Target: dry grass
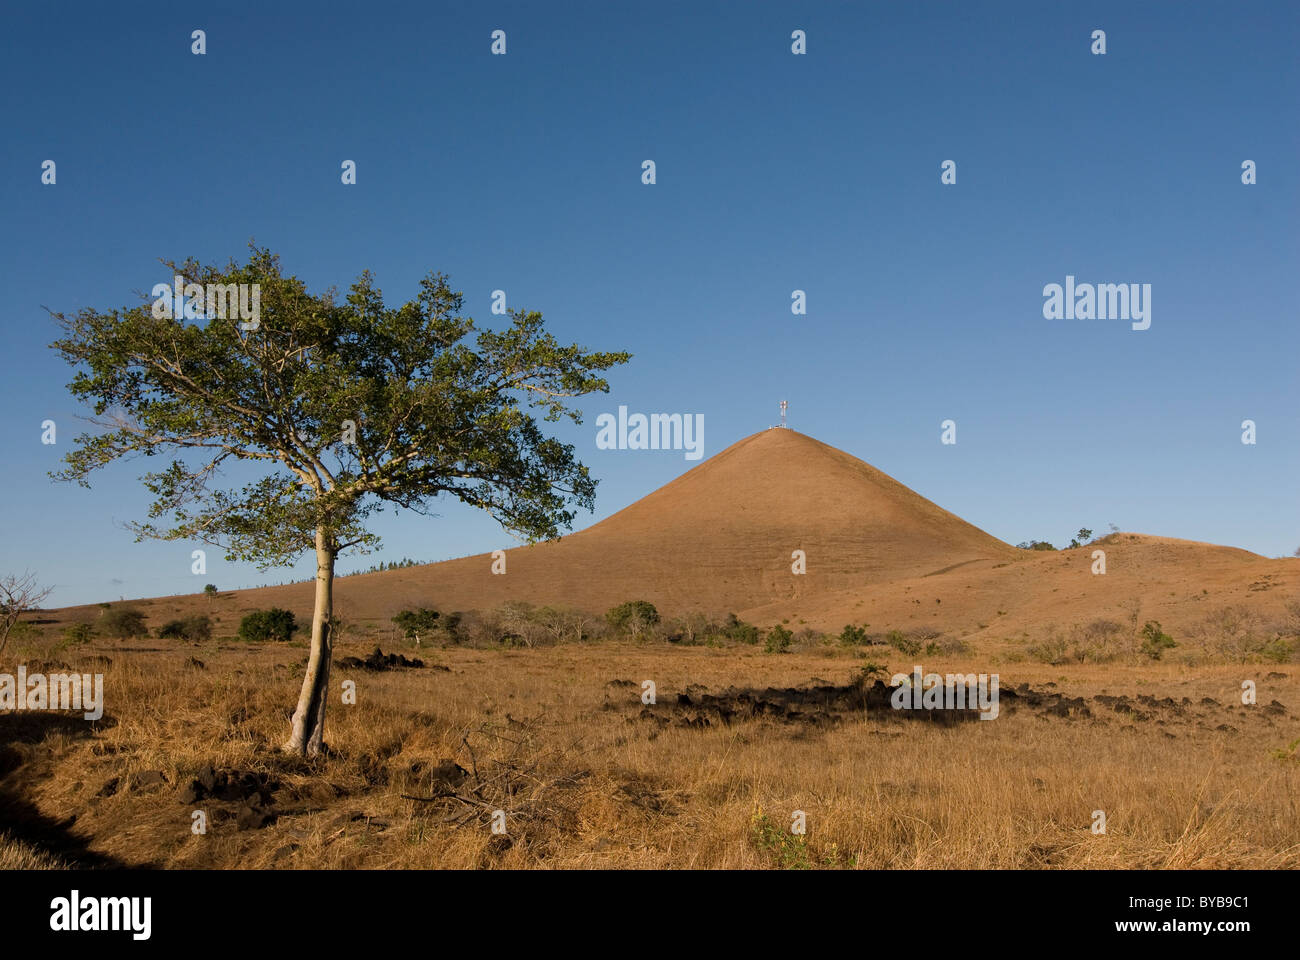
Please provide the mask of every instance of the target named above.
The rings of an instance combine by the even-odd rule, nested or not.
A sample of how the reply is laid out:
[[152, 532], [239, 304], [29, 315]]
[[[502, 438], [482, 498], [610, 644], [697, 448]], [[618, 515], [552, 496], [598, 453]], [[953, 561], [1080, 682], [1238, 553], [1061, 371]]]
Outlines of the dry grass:
[[[768, 656], [754, 650], [607, 643], [510, 651], [453, 648], [417, 654], [449, 668], [373, 673], [335, 670], [331, 685], [357, 680], [357, 706], [331, 705], [327, 730], [334, 756], [308, 764], [279, 754], [306, 655], [300, 646], [182, 648], [148, 641], [59, 654], [71, 663], [90, 654], [107, 655], [105, 721], [45, 723], [39, 715], [0, 716], [0, 821], [0, 866], [121, 865], [216, 868], [761, 868], [781, 863], [781, 845], [756, 837], [756, 816], [784, 829], [797, 809], [807, 815], [808, 835], [796, 844], [811, 862], [874, 868], [1300, 868], [1300, 765], [1274, 755], [1296, 737], [1300, 670], [1267, 680], [1271, 667], [1003, 665], [1003, 689], [1024, 683], [1076, 696], [1151, 694], [1193, 704], [1176, 714], [1151, 711], [1142, 719], [1093, 707], [1092, 716], [1050, 716], [1021, 708], [992, 721], [945, 726], [859, 713], [828, 729], [769, 717], [695, 729], [641, 719], [640, 682], [655, 680], [661, 714], [671, 717], [677, 694], [692, 686], [761, 688], [847, 682], [860, 662], [839, 649]], [[264, 775], [275, 784], [274, 822], [259, 829], [237, 829], [234, 801], [181, 802], [177, 792], [205, 765]], [[470, 773], [455, 789], [440, 786], [431, 772], [449, 758]], [[988, 663], [969, 657], [924, 663], [926, 669], [989, 672]], [[1243, 679], [1259, 683], [1259, 707], [1239, 705]], [[206, 836], [190, 832], [195, 808], [211, 818]], [[492, 810], [506, 812], [506, 836], [490, 831]], [[1089, 830], [1095, 809], [1106, 814], [1105, 836]], [[151, 771], [161, 771], [165, 784], [136, 784]], [[911, 668], [894, 654], [890, 671]]]

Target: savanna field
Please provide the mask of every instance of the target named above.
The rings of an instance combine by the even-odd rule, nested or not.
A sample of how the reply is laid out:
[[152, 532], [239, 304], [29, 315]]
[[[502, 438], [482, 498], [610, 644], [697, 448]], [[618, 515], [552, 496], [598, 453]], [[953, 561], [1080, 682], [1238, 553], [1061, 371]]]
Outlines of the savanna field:
[[[686, 645], [657, 636], [513, 647], [396, 640], [391, 630], [356, 631], [336, 648], [327, 725], [328, 756], [304, 760], [280, 752], [306, 657], [306, 644], [141, 639], [62, 644], [48, 630], [18, 651], [31, 672], [43, 664], [105, 674], [106, 714], [93, 724], [71, 714], [11, 713], [0, 716], [0, 867], [317, 868], [1294, 868], [1300, 865], [1300, 767], [1296, 749], [1300, 672], [1294, 664], [1040, 662], [1012, 645], [914, 657], [882, 644], [850, 645], [807, 637], [780, 654], [763, 644]], [[916, 663], [936, 672], [997, 672], [1003, 692], [996, 720], [962, 722], [883, 707], [871, 687]], [[1243, 680], [1256, 683], [1256, 705], [1241, 704]], [[355, 705], [342, 704], [344, 681], [355, 681]], [[192, 832], [195, 810], [207, 817], [206, 834]], [[641, 702], [646, 680], [655, 685], [655, 704]], [[1105, 833], [1095, 833], [1096, 811], [1105, 813]], [[800, 810], [807, 833], [790, 832]], [[379, 643], [385, 660], [365, 664]]]

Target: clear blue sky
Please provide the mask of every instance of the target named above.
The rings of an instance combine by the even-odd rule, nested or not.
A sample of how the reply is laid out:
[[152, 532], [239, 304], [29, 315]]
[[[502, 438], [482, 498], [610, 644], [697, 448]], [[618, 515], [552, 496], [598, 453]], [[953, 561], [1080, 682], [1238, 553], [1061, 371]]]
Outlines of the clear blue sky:
[[[636, 354], [613, 378], [613, 393], [585, 402], [586, 425], [560, 431], [602, 480], [593, 523], [692, 467], [679, 452], [597, 451], [595, 415], [608, 411], [703, 413], [706, 457], [774, 422], [784, 397], [793, 427], [858, 456], [1003, 540], [1066, 539], [1082, 525], [1213, 541], [1280, 556], [1300, 545], [1300, 334], [1297, 330], [1299, 7], [1296, 3], [617, 3], [13, 4], [5, 11], [0, 196], [4, 339], [0, 571], [31, 569], [57, 588], [51, 603], [84, 602], [303, 578], [311, 565], [261, 574], [210, 553], [207, 577], [190, 575], [189, 543], [135, 543], [120, 522], [144, 517], [139, 463], [112, 466], [89, 491], [47, 480], [80, 427], [44, 307], [120, 307], [169, 277], [157, 258], [242, 256], [253, 237], [314, 288], [346, 284], [369, 267], [391, 301], [411, 297], [426, 270], [447, 271], [473, 316], [488, 324], [491, 290], [504, 288], [511, 306], [541, 310], [560, 338]], [[405, 556], [433, 561], [513, 544], [490, 519], [449, 503], [437, 519], [382, 518], [383, 554], [343, 561], [344, 570]], [[1136, 333], [1122, 320], [1044, 320], [1042, 287], [1070, 274], [1082, 281], [1152, 283], [1152, 328]], [[808, 315], [791, 315], [791, 290], [807, 290]], [[508, 32], [506, 56], [489, 55], [492, 30]], [[808, 55], [790, 54], [793, 29], [807, 30]], [[59, 444], [42, 446], [40, 422], [56, 420]], [[1107, 55], [1090, 55], [1090, 33], [1107, 31]], [[957, 185], [940, 185], [940, 163], [957, 161]], [[207, 30], [207, 55], [190, 54], [194, 28]], [[939, 443], [945, 418], [958, 422], [957, 445]], [[341, 161], [357, 162], [357, 185], [340, 184]], [[1244, 418], [1258, 423], [1257, 445], [1239, 442]], [[1241, 185], [1241, 162], [1256, 161], [1258, 184]], [[57, 161], [57, 185], [40, 184], [45, 159]], [[640, 183], [644, 159], [657, 162], [657, 185]]]

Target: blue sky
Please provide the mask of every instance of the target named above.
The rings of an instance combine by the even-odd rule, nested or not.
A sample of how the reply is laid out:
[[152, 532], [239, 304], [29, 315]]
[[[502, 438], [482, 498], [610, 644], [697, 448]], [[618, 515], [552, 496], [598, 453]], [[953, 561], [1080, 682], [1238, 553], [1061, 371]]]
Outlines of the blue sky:
[[[168, 277], [158, 257], [225, 262], [256, 238], [315, 289], [346, 284], [369, 267], [392, 302], [412, 297], [424, 272], [441, 269], [466, 296], [467, 313], [489, 326], [491, 290], [505, 289], [510, 306], [541, 310], [559, 338], [636, 355], [612, 376], [612, 393], [585, 401], [586, 424], [557, 430], [601, 479], [594, 522], [692, 467], [680, 453], [597, 450], [595, 415], [616, 410], [704, 414], [706, 457], [776, 421], [778, 400], [789, 399], [791, 426], [860, 457], [1003, 540], [1067, 540], [1078, 527], [1131, 529], [1289, 555], [1300, 543], [1300, 337], [1296, 322], [1300, 6], [1293, 3], [488, 3], [28, 4], [6, 10], [0, 193], [0, 272], [5, 288], [0, 571], [36, 570], [59, 605], [307, 577], [311, 564], [263, 574], [210, 553], [207, 577], [190, 574], [190, 543], [135, 543], [121, 522], [145, 516], [137, 463], [110, 467], [88, 491], [47, 479], [80, 427], [44, 309], [117, 308]], [[384, 559], [440, 560], [513, 544], [492, 520], [449, 502], [435, 519], [381, 518], [384, 552], [340, 563], [348, 571]], [[1134, 332], [1124, 320], [1044, 320], [1042, 288], [1070, 274], [1082, 281], [1152, 284], [1152, 328]], [[489, 54], [492, 30], [507, 31], [507, 55]], [[792, 290], [807, 291], [807, 316], [790, 314]], [[957, 421], [957, 444], [940, 444], [940, 421]], [[790, 32], [807, 31], [808, 54], [792, 56]], [[1106, 30], [1107, 55], [1090, 54], [1092, 30]], [[357, 162], [357, 185], [340, 184], [341, 161]], [[191, 30], [206, 30], [207, 55], [191, 54]], [[57, 161], [57, 184], [41, 185], [41, 161]], [[58, 423], [58, 444], [40, 444], [44, 419]], [[957, 162], [957, 184], [940, 184], [940, 163]], [[1257, 444], [1240, 443], [1245, 418], [1257, 422]], [[1240, 183], [1245, 159], [1257, 163], [1258, 184]], [[641, 184], [643, 160], [656, 161], [657, 184]]]

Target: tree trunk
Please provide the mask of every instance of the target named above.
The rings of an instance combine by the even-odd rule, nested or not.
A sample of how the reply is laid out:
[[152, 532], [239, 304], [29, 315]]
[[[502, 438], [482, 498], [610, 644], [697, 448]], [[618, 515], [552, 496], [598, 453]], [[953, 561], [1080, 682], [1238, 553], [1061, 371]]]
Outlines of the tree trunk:
[[312, 643], [306, 672], [296, 710], [293, 714], [290, 739], [282, 746], [284, 751], [306, 756], [319, 755], [324, 749], [323, 737], [332, 653], [332, 596], [336, 548], [323, 527], [316, 530], [316, 547], [317, 565], [315, 602], [312, 625]]

